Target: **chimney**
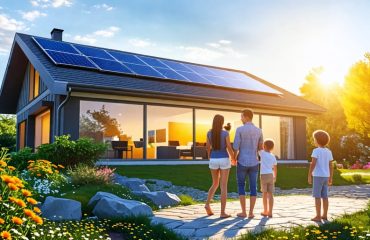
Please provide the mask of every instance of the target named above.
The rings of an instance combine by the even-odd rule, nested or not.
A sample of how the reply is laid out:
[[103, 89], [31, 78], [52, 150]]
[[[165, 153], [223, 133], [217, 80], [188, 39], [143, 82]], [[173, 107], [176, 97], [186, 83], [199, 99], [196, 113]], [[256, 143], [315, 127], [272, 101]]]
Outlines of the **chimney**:
[[58, 41], [62, 41], [62, 39], [63, 31], [65, 30], [61, 29], [53, 28], [53, 30], [51, 32], [51, 39]]

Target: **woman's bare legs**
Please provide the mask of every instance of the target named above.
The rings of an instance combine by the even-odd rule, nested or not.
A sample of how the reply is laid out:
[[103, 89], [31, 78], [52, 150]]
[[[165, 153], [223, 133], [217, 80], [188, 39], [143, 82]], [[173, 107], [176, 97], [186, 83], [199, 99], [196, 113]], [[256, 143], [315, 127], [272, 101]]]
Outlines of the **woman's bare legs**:
[[221, 185], [220, 183], [221, 191], [221, 212], [220, 217], [223, 218], [230, 217], [230, 215], [225, 213], [226, 204], [227, 198], [227, 190], [229, 174], [230, 169], [221, 169], [220, 172], [220, 179]]
[[220, 177], [220, 169], [215, 169], [217, 170], [211, 169], [210, 168], [212, 179], [212, 185], [209, 190], [208, 193], [207, 200], [205, 204], [205, 208], [207, 213], [207, 215], [213, 215], [213, 213], [210, 207], [210, 203], [213, 198], [216, 191], [219, 185]]

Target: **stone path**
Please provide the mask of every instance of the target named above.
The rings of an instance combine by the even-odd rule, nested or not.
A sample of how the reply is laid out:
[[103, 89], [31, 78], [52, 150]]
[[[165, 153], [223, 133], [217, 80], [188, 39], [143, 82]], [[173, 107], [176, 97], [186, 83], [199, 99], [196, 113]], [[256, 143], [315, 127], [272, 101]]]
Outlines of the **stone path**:
[[[274, 217], [270, 219], [261, 217], [259, 214], [262, 208], [262, 200], [258, 199], [256, 205], [255, 212], [256, 218], [249, 220], [235, 217], [240, 208], [239, 201], [227, 202], [227, 210], [233, 217], [225, 219], [221, 219], [218, 217], [220, 213], [220, 203], [215, 203], [211, 205], [215, 215], [209, 217], [205, 215], [204, 204], [199, 204], [195, 205], [178, 207], [157, 211], [152, 219], [152, 223], [161, 223], [178, 233], [183, 235], [191, 239], [222, 239], [233, 238], [249, 231], [260, 231], [266, 228], [274, 228], [285, 229], [293, 226], [302, 225], [304, 226], [314, 224], [310, 219], [314, 214], [314, 202], [311, 196], [298, 195], [294, 196], [279, 196], [275, 197]], [[356, 194], [347, 195], [344, 191], [342, 197], [330, 197], [329, 220], [346, 213], [352, 213], [366, 208], [370, 193], [370, 185], [362, 185], [361, 191], [358, 189], [360, 195], [356, 196]]]

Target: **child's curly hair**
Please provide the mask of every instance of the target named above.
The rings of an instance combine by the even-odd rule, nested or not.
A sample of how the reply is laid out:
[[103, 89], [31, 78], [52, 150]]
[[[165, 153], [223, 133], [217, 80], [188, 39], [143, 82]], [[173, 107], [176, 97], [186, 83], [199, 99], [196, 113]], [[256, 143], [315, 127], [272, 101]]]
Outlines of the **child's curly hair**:
[[328, 133], [326, 131], [322, 130], [317, 130], [313, 132], [313, 137], [320, 146], [326, 146], [330, 141], [330, 137]]

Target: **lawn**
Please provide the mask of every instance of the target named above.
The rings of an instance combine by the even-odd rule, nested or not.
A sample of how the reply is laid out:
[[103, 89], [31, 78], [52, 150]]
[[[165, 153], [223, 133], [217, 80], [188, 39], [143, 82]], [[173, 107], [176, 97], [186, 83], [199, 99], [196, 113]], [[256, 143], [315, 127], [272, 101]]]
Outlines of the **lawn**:
[[307, 240], [322, 239], [337, 239], [341, 240], [360, 239], [370, 239], [370, 201], [366, 210], [362, 211], [352, 214], [345, 215], [332, 221], [322, 225], [318, 227], [314, 226], [302, 227], [298, 227], [292, 228], [286, 231], [268, 229], [258, 234], [249, 233], [245, 235], [238, 238], [238, 240], [258, 240], [291, 239], [303, 239]]
[[[116, 167], [116, 172], [122, 175], [130, 177], [136, 177], [146, 179], [155, 178], [170, 181], [176, 185], [193, 187], [201, 190], [208, 191], [211, 183], [211, 177], [209, 171], [208, 165], [192, 165], [170, 166], [165, 166], [161, 165], [159, 166], [122, 166]], [[303, 188], [311, 187], [307, 182], [308, 167], [304, 166], [300, 167], [295, 167], [284, 165], [279, 165], [278, 170], [278, 176], [276, 186], [282, 189]], [[236, 175], [236, 169], [234, 166], [231, 170], [229, 180], [229, 192], [237, 192]], [[351, 181], [347, 181], [341, 177], [339, 171], [335, 169], [333, 184], [336, 185], [349, 185], [354, 183]]]

